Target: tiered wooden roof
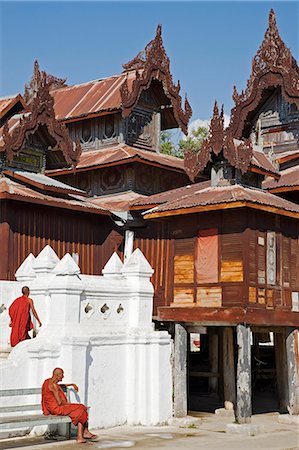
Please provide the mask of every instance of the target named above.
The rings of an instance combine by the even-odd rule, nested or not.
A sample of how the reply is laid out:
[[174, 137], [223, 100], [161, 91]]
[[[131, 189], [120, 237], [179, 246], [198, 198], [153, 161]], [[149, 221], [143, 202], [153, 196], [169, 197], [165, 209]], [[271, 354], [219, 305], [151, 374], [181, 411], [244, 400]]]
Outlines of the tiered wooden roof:
[[188, 131], [188, 123], [192, 114], [192, 110], [186, 97], [183, 110], [182, 105], [182, 99], [180, 95], [180, 83], [174, 84], [170, 70], [170, 62], [164, 47], [161, 34], [161, 26], [159, 25], [154, 39], [134, 58], [124, 66], [124, 72], [104, 79], [100, 79], [77, 85], [59, 88], [52, 91], [56, 118], [65, 122], [70, 122], [95, 117], [112, 112], [120, 111], [123, 117], [127, 117], [136, 105], [142, 92], [147, 89], [153, 84], [158, 82], [162, 85], [163, 90], [156, 85], [152, 87], [166, 108], [161, 110], [162, 117], [169, 128], [180, 127], [186, 135]]
[[78, 162], [79, 157], [81, 153], [81, 147], [78, 141], [74, 146], [70, 138], [65, 125], [57, 121], [55, 117], [53, 97], [50, 94], [51, 84], [51, 80], [45, 72], [39, 70], [35, 64], [35, 73], [37, 90], [26, 112], [14, 115], [8, 120], [4, 124], [0, 129], [0, 152], [4, 152], [10, 162], [13, 159], [14, 155], [18, 154], [24, 146], [29, 135], [33, 135], [41, 126], [45, 126], [50, 137], [51, 147], [55, 147], [62, 151], [66, 163], [74, 167]]
[[127, 164], [133, 162], [140, 162], [163, 168], [170, 168], [175, 171], [184, 173], [184, 164], [183, 160], [173, 156], [153, 152], [141, 149], [124, 144], [117, 144], [116, 146], [83, 152], [75, 169], [71, 168], [61, 169], [53, 171], [49, 170], [46, 174], [50, 175], [55, 174], [55, 176], [64, 175], [74, 171], [78, 172], [90, 170], [94, 170], [100, 168], [122, 164]]
[[223, 107], [220, 114], [217, 102], [215, 102], [212, 119], [211, 120], [208, 137], [204, 140], [200, 149], [196, 154], [192, 151], [187, 151], [184, 160], [185, 171], [193, 182], [205, 168], [209, 162], [212, 162], [212, 156], [218, 156], [222, 152], [225, 159], [234, 167], [240, 170], [243, 174], [249, 171], [271, 176], [275, 178], [279, 178], [278, 171], [264, 153], [257, 146], [253, 146], [250, 139], [238, 140], [234, 138], [230, 127], [224, 129], [224, 120]]
[[283, 96], [288, 103], [295, 104], [299, 109], [299, 69], [296, 61], [287, 47], [280, 37], [276, 22], [275, 12], [271, 9], [269, 16], [269, 22], [264, 39], [252, 62], [252, 71], [245, 90], [238, 94], [235, 86], [233, 96], [235, 104], [231, 114], [230, 127], [233, 137], [239, 139], [249, 134], [250, 126], [250, 121], [258, 107], [273, 88], [280, 87]]

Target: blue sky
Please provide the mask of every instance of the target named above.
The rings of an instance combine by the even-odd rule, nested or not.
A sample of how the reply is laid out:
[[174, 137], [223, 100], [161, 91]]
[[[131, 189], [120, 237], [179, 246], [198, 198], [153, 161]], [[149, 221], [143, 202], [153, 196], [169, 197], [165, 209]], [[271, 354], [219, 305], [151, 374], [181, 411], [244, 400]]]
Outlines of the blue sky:
[[38, 59], [43, 69], [57, 76], [66, 77], [68, 84], [78, 83], [119, 73], [122, 69], [121, 65], [136, 55], [154, 37], [157, 24], [161, 23], [164, 44], [171, 62], [171, 69], [175, 83], [180, 78], [182, 95], [186, 92], [193, 110], [193, 119], [206, 119], [210, 117], [215, 99], [224, 104], [226, 113], [230, 112], [233, 103], [231, 97], [234, 83], [240, 91], [245, 85], [250, 73], [252, 59], [262, 40], [267, 26], [268, 14], [271, 7], [275, 10], [280, 33], [287, 46], [291, 48], [294, 57], [298, 60], [298, 43], [299, 3], [266, 1], [233, 2], [167, 1], [128, 2], [124, 1], [96, 2], [18, 2], [0, 2], [1, 31], [0, 38], [0, 60], [1, 64], [0, 97], [23, 91], [24, 85], [30, 78], [34, 60]]

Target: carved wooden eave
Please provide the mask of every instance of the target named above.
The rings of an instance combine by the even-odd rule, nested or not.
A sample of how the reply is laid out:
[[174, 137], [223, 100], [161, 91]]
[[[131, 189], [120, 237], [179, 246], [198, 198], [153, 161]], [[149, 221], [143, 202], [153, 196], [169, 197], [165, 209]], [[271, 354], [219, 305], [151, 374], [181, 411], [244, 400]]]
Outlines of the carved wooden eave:
[[133, 59], [123, 66], [126, 72], [135, 70], [136, 77], [133, 82], [132, 89], [129, 91], [127, 79], [120, 88], [122, 103], [122, 113], [123, 117], [128, 117], [133, 108], [137, 103], [142, 91], [148, 89], [153, 80], [157, 80], [161, 82], [163, 86], [164, 92], [170, 101], [173, 109], [174, 116], [179, 126], [186, 135], [188, 132], [188, 125], [192, 112], [191, 107], [186, 96], [184, 104], [184, 111], [182, 108], [182, 99], [180, 95], [180, 82], [175, 86], [170, 71], [170, 62], [165, 50], [161, 34], [161, 25], [159, 25], [154, 39]]
[[201, 148], [198, 153], [191, 152], [186, 152], [184, 160], [185, 171], [193, 183], [199, 173], [203, 171], [206, 166], [212, 159], [212, 154], [218, 156], [222, 150], [224, 158], [234, 167], [238, 169], [243, 173], [246, 173], [249, 167], [253, 153], [252, 145], [250, 140], [236, 142], [234, 139], [230, 129], [224, 129], [224, 117], [223, 106], [220, 114], [217, 102], [215, 102], [212, 119], [211, 120], [208, 137], [203, 142]]
[[74, 144], [70, 138], [65, 124], [57, 121], [55, 117], [53, 97], [49, 94], [53, 84], [49, 80], [48, 75], [44, 72], [39, 71], [38, 78], [38, 84], [36, 94], [30, 106], [30, 112], [21, 116], [17, 125], [10, 133], [8, 122], [3, 126], [3, 144], [0, 148], [0, 151], [5, 152], [9, 161], [13, 159], [14, 155], [18, 154], [22, 149], [26, 142], [27, 137], [35, 133], [39, 127], [44, 125], [47, 129], [49, 135], [53, 138], [56, 143], [55, 148], [61, 149], [66, 162], [74, 168], [77, 164], [82, 151], [79, 140]]
[[289, 49], [285, 45], [280, 36], [276, 23], [275, 13], [272, 8], [269, 15], [269, 24], [263, 41], [259, 49], [252, 62], [252, 72], [247, 84], [246, 90], [239, 95], [234, 85], [233, 99], [236, 106], [232, 109], [230, 126], [233, 136], [238, 139], [242, 138], [247, 121], [248, 115], [258, 107], [262, 99], [263, 93], [267, 89], [280, 87], [283, 96], [288, 103], [295, 104], [299, 110], [299, 68]]

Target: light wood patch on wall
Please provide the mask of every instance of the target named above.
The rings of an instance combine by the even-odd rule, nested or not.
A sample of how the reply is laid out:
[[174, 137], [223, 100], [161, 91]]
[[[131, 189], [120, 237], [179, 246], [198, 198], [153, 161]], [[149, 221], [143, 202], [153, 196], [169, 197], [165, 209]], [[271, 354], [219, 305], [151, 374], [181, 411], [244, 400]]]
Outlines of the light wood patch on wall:
[[194, 293], [193, 288], [182, 287], [180, 288], [175, 287], [174, 290], [174, 299], [173, 297], [174, 303], [177, 307], [179, 305], [177, 304], [182, 304], [183, 307], [186, 303], [188, 304], [193, 303], [194, 297]]
[[251, 286], [249, 286], [249, 303], [256, 303], [256, 288]]
[[222, 305], [222, 291], [221, 287], [198, 287], [197, 290], [197, 303], [196, 301], [197, 306], [206, 307], [221, 307]]
[[273, 291], [272, 289], [268, 289], [266, 292], [266, 307], [270, 309], [272, 309], [274, 306]]
[[243, 281], [243, 262], [241, 261], [222, 261], [221, 264], [221, 282], [239, 282]]
[[188, 283], [193, 283], [194, 279], [194, 259], [193, 255], [177, 255], [174, 259], [174, 282], [175, 284]]
[[265, 304], [265, 291], [267, 290], [260, 288], [258, 290], [258, 303], [261, 304]]

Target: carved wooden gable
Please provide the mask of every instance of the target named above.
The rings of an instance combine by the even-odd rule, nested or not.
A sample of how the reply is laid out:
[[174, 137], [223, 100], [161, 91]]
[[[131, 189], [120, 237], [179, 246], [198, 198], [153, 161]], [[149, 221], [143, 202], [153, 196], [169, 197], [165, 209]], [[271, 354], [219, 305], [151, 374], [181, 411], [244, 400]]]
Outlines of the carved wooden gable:
[[252, 62], [252, 71], [245, 90], [238, 94], [235, 86], [233, 96], [235, 106], [232, 111], [230, 126], [234, 137], [238, 139], [248, 137], [253, 126], [253, 120], [260, 108], [278, 87], [284, 100], [288, 105], [289, 113], [299, 108], [299, 69], [296, 61], [289, 50], [281, 39], [276, 23], [275, 12], [271, 10], [269, 16], [269, 24], [263, 41], [259, 49]]

